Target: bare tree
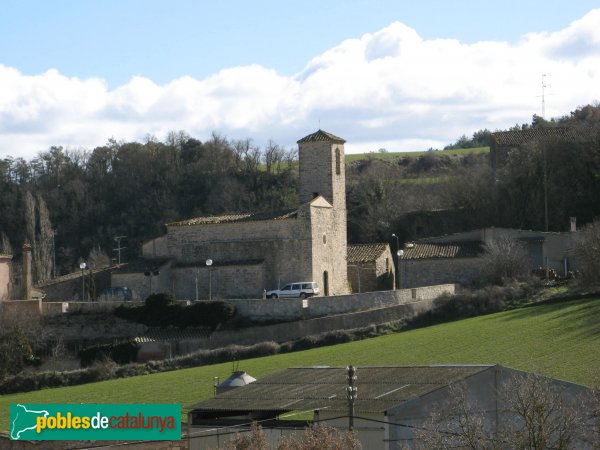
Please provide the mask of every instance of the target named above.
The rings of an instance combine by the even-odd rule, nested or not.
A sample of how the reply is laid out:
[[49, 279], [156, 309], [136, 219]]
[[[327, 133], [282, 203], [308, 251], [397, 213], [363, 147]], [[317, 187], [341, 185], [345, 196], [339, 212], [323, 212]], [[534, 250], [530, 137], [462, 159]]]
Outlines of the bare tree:
[[264, 157], [266, 168], [267, 173], [279, 173], [280, 171], [282, 161], [285, 153], [284, 149], [277, 144], [270, 139], [264, 152]]
[[491, 450], [501, 448], [495, 436], [494, 431], [485, 426], [485, 416], [481, 409], [468, 399], [466, 383], [459, 383], [449, 386], [450, 394], [444, 403], [432, 413], [422, 427], [415, 428], [414, 435], [417, 449], [424, 450], [433, 448], [442, 449], [456, 448], [474, 450]]
[[95, 246], [90, 252], [87, 259], [88, 265], [91, 269], [97, 269], [110, 266], [110, 259], [108, 255], [99, 247], [101, 246]]
[[564, 450], [575, 448], [575, 442], [582, 437], [582, 418], [580, 409], [567, 400], [567, 396], [562, 388], [548, 379], [535, 374], [528, 374], [524, 377], [513, 377], [504, 385], [500, 394], [505, 401], [508, 417], [503, 426], [503, 439], [516, 449], [547, 450], [545, 449]]
[[267, 440], [266, 435], [261, 426], [254, 421], [250, 434], [238, 434], [223, 447], [223, 450], [269, 450], [270, 446]]
[[343, 431], [336, 428], [321, 424], [317, 424], [310, 427], [305, 428], [304, 432], [300, 438], [294, 435], [282, 437], [278, 443], [277, 450], [361, 450], [362, 446], [355, 433], [351, 431]]
[[527, 269], [526, 262], [527, 254], [523, 246], [517, 241], [508, 236], [501, 236], [485, 244], [483, 259], [484, 261], [484, 276], [489, 281], [498, 284], [502, 284], [507, 281], [513, 280], [526, 274]]
[[574, 248], [575, 256], [581, 261], [581, 281], [586, 284], [595, 284], [599, 282], [600, 278], [600, 259], [598, 256], [600, 253], [600, 219], [596, 219], [595, 221], [589, 224], [580, 232]]
[[[275, 448], [278, 450], [361, 450], [362, 446], [355, 433], [350, 431], [344, 431], [325, 425], [317, 424], [306, 428], [301, 435], [295, 434], [284, 436], [279, 439]], [[243, 435], [238, 434], [223, 447], [219, 447], [225, 450], [270, 450], [273, 448], [269, 443], [266, 435], [261, 426], [256, 423], [252, 423], [251, 433]]]
[[560, 384], [535, 374], [524, 374], [511, 377], [499, 388], [496, 411], [486, 410], [469, 398], [466, 385], [462, 384], [450, 388], [450, 394], [446, 400], [437, 405], [422, 426], [414, 429], [415, 448], [420, 449], [438, 448], [443, 449], [455, 448], [477, 450], [515, 449], [530, 450], [563, 450], [579, 448], [590, 438], [583, 425], [584, 419], [582, 403], [576, 394], [568, 394]]

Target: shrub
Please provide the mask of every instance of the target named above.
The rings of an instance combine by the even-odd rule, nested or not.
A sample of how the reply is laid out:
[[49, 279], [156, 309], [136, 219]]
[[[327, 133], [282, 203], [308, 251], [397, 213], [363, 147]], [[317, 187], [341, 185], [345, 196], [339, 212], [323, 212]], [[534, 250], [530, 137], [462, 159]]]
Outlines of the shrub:
[[230, 320], [235, 314], [235, 308], [233, 304], [224, 301], [198, 302], [186, 307], [176, 303], [170, 294], [154, 294], [148, 297], [144, 306], [132, 307], [121, 305], [115, 309], [114, 314], [126, 320], [151, 326], [201, 327], [216, 328], [219, 324]]
[[124, 342], [115, 344], [102, 344], [88, 347], [80, 351], [78, 356], [82, 367], [87, 367], [97, 361], [103, 360], [108, 358], [117, 363], [121, 364], [125, 364], [136, 360], [139, 347], [139, 345], [133, 341]]
[[159, 293], [151, 294], [145, 301], [145, 305], [147, 309], [152, 310], [161, 310], [167, 307], [175, 302], [175, 299], [172, 294], [167, 292], [163, 293]]

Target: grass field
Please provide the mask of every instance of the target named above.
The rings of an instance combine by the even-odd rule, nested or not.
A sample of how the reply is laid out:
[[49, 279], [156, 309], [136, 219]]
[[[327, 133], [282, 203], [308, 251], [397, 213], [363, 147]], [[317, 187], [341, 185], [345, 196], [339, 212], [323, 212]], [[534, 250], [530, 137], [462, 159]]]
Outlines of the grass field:
[[[393, 159], [402, 157], [417, 158], [422, 155], [431, 153], [427, 151], [417, 151], [413, 152], [408, 151], [404, 152], [396, 152], [374, 153], [346, 154], [345, 159], [346, 163], [348, 163], [357, 160], [372, 158], [389, 159]], [[476, 148], [457, 149], [449, 150], [437, 150], [431, 152], [434, 155], [462, 155], [471, 154], [488, 153], [490, 149], [487, 147], [478, 147]]]
[[[560, 304], [543, 305], [464, 320], [330, 347], [241, 361], [239, 367], [258, 378], [287, 367], [321, 365], [344, 366], [350, 364], [358, 365], [360, 386], [360, 365], [400, 365], [478, 363], [497, 363], [519, 369], [535, 371], [554, 377], [584, 384], [591, 384], [594, 373], [600, 373], [600, 299], [564, 302]], [[14, 403], [179, 403], [185, 408], [213, 394], [213, 377], [218, 376], [222, 381], [231, 374], [232, 364], [226, 363], [151, 375], [114, 380], [78, 386], [0, 396], [0, 430], [7, 430], [9, 425], [9, 404]]]

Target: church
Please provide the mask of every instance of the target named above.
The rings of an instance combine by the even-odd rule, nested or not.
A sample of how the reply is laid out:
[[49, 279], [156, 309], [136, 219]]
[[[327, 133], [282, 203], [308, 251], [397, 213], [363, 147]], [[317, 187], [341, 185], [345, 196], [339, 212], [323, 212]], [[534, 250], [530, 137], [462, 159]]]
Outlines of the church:
[[[323, 296], [350, 294], [348, 274], [347, 220], [344, 151], [345, 140], [325, 131], [320, 130], [298, 140], [299, 168], [299, 205], [297, 209], [264, 213], [245, 213], [200, 217], [166, 224], [166, 234], [143, 244], [142, 258], [113, 273], [111, 282], [112, 286], [126, 286], [133, 290], [138, 298], [146, 298], [150, 293], [169, 291], [178, 299], [260, 298], [265, 290], [281, 287], [290, 282], [305, 281], [317, 281]], [[388, 261], [386, 277], [393, 277], [393, 262]], [[385, 245], [385, 258], [391, 260], [390, 246]]]

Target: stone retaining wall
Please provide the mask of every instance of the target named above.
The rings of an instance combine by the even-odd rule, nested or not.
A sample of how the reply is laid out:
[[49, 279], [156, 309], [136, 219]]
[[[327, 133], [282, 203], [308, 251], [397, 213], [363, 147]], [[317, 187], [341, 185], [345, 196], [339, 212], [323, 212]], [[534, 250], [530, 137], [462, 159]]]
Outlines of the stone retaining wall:
[[445, 293], [455, 294], [455, 284], [440, 285], [390, 291], [379, 291], [366, 293], [324, 297], [314, 297], [304, 300], [296, 298], [290, 299], [246, 299], [226, 300], [235, 305], [237, 315], [253, 320], [295, 320], [313, 318], [399, 305], [415, 301], [433, 299]]

